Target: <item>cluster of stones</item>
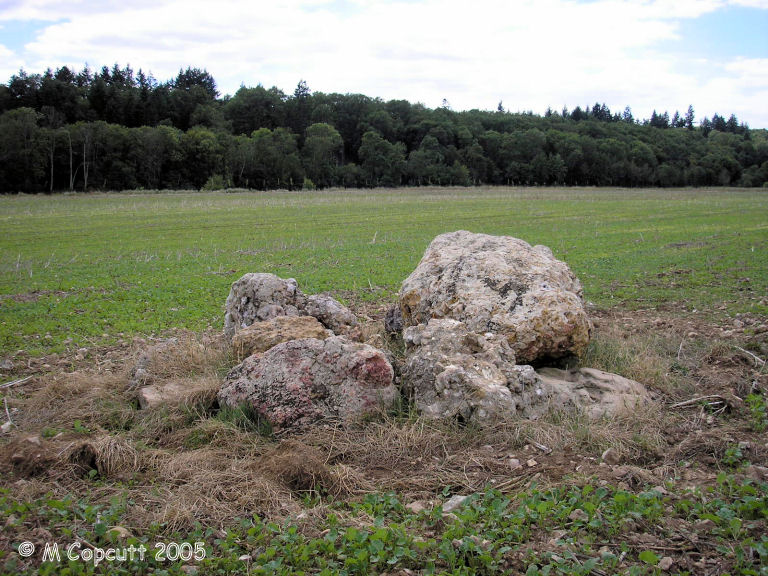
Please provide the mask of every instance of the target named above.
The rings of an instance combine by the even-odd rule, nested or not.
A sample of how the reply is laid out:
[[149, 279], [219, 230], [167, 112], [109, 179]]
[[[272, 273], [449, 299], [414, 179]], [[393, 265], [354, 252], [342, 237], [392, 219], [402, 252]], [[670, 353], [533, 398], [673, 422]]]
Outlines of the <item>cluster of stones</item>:
[[393, 324], [400, 315], [406, 347], [403, 381], [421, 413], [438, 418], [454, 417], [464, 421], [484, 422], [512, 415], [535, 419], [551, 408], [580, 407], [594, 416], [617, 411], [625, 405], [633, 405], [644, 391], [638, 383], [596, 370], [585, 369], [570, 371], [550, 369], [535, 371], [531, 364], [539, 366], [567, 357], [581, 355], [589, 343], [592, 327], [585, 309], [581, 284], [567, 265], [554, 257], [550, 249], [544, 246], [532, 246], [516, 238], [458, 231], [437, 236], [428, 247], [419, 265], [403, 283], [399, 295], [398, 309], [389, 316]]
[[483, 423], [513, 416], [536, 418], [553, 407], [577, 407], [596, 417], [634, 406], [645, 398], [645, 389], [636, 382], [588, 368], [569, 371], [533, 368], [564, 357], [580, 355], [588, 345], [592, 328], [584, 306], [581, 285], [571, 270], [544, 246], [532, 246], [519, 239], [460, 231], [436, 236], [413, 273], [402, 284], [397, 305], [386, 313], [386, 330], [401, 333], [406, 347], [401, 390], [395, 386], [395, 371], [386, 352], [360, 342], [361, 331], [353, 312], [328, 295], [303, 295], [294, 279], [283, 280], [271, 274], [247, 274], [234, 283], [226, 303], [225, 330], [242, 362], [229, 373], [218, 395], [221, 404], [236, 406], [245, 403], [277, 427], [301, 427], [330, 417], [347, 423], [388, 408], [401, 392], [407, 394], [424, 417]]
[[304, 427], [321, 420], [336, 419], [346, 422], [358, 420], [391, 406], [399, 394], [394, 384], [394, 370], [385, 352], [361, 342], [362, 333], [354, 313], [329, 295], [304, 295], [293, 278], [285, 280], [271, 274], [252, 273], [245, 275], [233, 284], [226, 302], [225, 331], [232, 339], [235, 353], [244, 360], [229, 372], [218, 395], [220, 403], [233, 407], [246, 404], [277, 428]]

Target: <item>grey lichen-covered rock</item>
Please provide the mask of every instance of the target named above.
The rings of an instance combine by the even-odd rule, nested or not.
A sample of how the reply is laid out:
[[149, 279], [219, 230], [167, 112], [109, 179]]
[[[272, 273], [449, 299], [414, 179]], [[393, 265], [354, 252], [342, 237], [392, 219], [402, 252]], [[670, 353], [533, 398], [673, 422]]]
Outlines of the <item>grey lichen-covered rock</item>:
[[338, 335], [343, 335], [354, 340], [360, 340], [363, 336], [356, 317], [350, 310], [335, 299], [328, 295], [324, 294], [308, 296], [303, 311], [304, 313], [317, 319], [326, 327]]
[[296, 280], [291, 278], [286, 280], [280, 278], [273, 274], [265, 273], [248, 273], [233, 283], [225, 305], [226, 310], [225, 315], [224, 330], [228, 335], [232, 335], [238, 330], [259, 321], [263, 321], [279, 316], [299, 316], [306, 303], [306, 296], [299, 290]]
[[264, 352], [278, 344], [292, 340], [308, 338], [325, 339], [329, 337], [334, 333], [327, 329], [315, 318], [311, 316], [279, 316], [268, 320], [254, 323], [236, 332], [232, 340], [232, 346], [236, 356], [241, 359], [256, 353]]
[[343, 337], [334, 336], [325, 340], [313, 339], [294, 340], [280, 344], [259, 355], [250, 356], [228, 374], [218, 396], [220, 404], [233, 407], [246, 403], [273, 425], [280, 428], [300, 428], [326, 418], [340, 419], [345, 422], [350, 422], [391, 407], [398, 393], [393, 383], [394, 370], [382, 352], [369, 346], [351, 341]]
[[591, 368], [582, 368], [574, 370], [562, 370], [548, 367], [537, 370], [538, 377], [550, 396], [550, 402], [553, 407], [564, 409], [580, 408], [591, 418], [595, 419], [605, 416], [617, 415], [637, 408], [650, 401], [650, 394], [642, 384], [618, 375]]
[[403, 371], [403, 384], [421, 413], [427, 417], [439, 419], [456, 419], [463, 422], [485, 423], [514, 415], [534, 417], [546, 408], [546, 396], [532, 367], [515, 365], [515, 355], [505, 338], [492, 333], [479, 334], [468, 329], [467, 324], [451, 319], [431, 319], [429, 323], [407, 328], [404, 332], [406, 359]]
[[520, 363], [583, 353], [589, 341], [591, 326], [582, 302], [582, 289], [578, 280], [566, 264], [554, 258], [550, 250], [543, 246], [532, 247], [522, 240], [505, 236], [494, 236], [458, 231], [437, 236], [428, 247], [419, 265], [403, 283], [398, 297], [405, 327], [429, 322], [433, 318], [450, 318], [464, 322], [469, 330], [480, 334], [491, 332], [505, 336]]
[[129, 388], [134, 389], [153, 383], [156, 377], [152, 369], [153, 364], [162, 360], [163, 356], [170, 352], [178, 343], [178, 338], [169, 338], [153, 345], [141, 353], [129, 374]]
[[229, 336], [255, 323], [285, 316], [310, 316], [315, 318], [334, 333], [356, 340], [362, 340], [362, 333], [355, 315], [346, 307], [329, 295], [324, 294], [307, 296], [299, 289], [295, 278], [283, 279], [273, 274], [265, 273], [248, 273], [233, 283], [225, 305], [224, 331]]

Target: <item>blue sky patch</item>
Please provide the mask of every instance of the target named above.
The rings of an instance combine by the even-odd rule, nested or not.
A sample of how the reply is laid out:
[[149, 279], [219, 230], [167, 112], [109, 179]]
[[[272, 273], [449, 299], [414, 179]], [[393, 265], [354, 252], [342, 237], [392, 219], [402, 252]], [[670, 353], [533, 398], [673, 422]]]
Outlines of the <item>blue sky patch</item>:
[[704, 58], [708, 60], [731, 60], [738, 57], [751, 58], [768, 58], [768, 10], [731, 6], [705, 14], [695, 19], [683, 19], [679, 21], [679, 32], [680, 40], [669, 40], [657, 49], [668, 50], [694, 58]]
[[45, 28], [55, 24], [55, 22], [40, 20], [9, 20], [0, 22], [0, 43], [18, 54], [23, 52], [25, 45], [35, 40], [38, 34]]

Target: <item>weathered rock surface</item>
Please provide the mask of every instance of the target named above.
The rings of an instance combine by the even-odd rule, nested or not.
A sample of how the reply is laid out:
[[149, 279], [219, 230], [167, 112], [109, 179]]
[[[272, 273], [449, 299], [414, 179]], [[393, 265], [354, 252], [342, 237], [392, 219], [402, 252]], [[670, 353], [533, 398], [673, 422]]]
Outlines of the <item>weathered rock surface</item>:
[[129, 388], [136, 388], [150, 384], [155, 380], [156, 376], [152, 370], [152, 365], [158, 358], [162, 358], [168, 351], [178, 344], [178, 338], [170, 338], [151, 346], [140, 354], [129, 375]]
[[491, 332], [505, 336], [521, 363], [582, 353], [589, 342], [591, 326], [583, 305], [581, 284], [566, 264], [554, 258], [550, 250], [543, 246], [532, 246], [516, 238], [458, 231], [440, 235], [432, 241], [414, 272], [403, 282], [399, 295], [399, 302], [405, 326], [414, 326], [436, 318], [451, 318], [464, 322], [469, 330], [481, 334]]
[[263, 273], [248, 273], [233, 283], [225, 305], [225, 316], [224, 329], [227, 334], [232, 335], [238, 330], [259, 321], [263, 321], [279, 316], [298, 316], [306, 303], [306, 296], [299, 290], [296, 280], [291, 278], [286, 280], [280, 278], [273, 274]]
[[544, 409], [545, 396], [532, 367], [515, 365], [515, 355], [504, 337], [491, 333], [480, 334], [470, 331], [464, 323], [451, 319], [433, 319], [427, 324], [407, 328], [404, 332], [406, 347], [406, 361], [403, 371], [403, 380], [419, 411], [427, 417], [445, 419], [455, 418], [464, 422], [474, 421], [479, 423], [515, 415], [534, 416]]
[[334, 333], [358, 340], [363, 336], [357, 320], [351, 311], [331, 296], [323, 294], [307, 296], [301, 292], [295, 279], [282, 279], [272, 274], [264, 273], [248, 273], [233, 283], [225, 305], [224, 332], [230, 336], [255, 323], [285, 316], [310, 316], [315, 318]]
[[568, 371], [548, 367], [537, 370], [537, 375], [550, 397], [550, 404], [554, 407], [567, 409], [576, 407], [584, 410], [592, 419], [608, 415], [616, 415], [636, 408], [650, 401], [649, 392], [642, 384], [618, 375], [591, 368], [582, 368]]
[[338, 335], [343, 335], [354, 340], [361, 340], [362, 334], [357, 319], [353, 313], [346, 307], [329, 295], [321, 294], [308, 296], [303, 312], [317, 319], [326, 327]]
[[403, 321], [402, 312], [399, 305], [392, 305], [386, 312], [384, 322], [384, 326], [387, 333], [394, 334], [401, 333], [403, 329]]
[[[588, 344], [592, 327], [583, 305], [581, 285], [570, 269], [545, 246], [532, 246], [519, 239], [458, 231], [435, 237], [418, 266], [402, 284], [397, 305], [387, 311], [384, 323], [386, 333], [402, 333], [407, 352], [402, 370], [402, 387], [425, 417], [487, 423], [513, 416], [536, 418], [552, 408], [579, 408], [594, 418], [634, 408], [646, 401], [649, 395], [640, 383], [589, 368], [567, 371], [544, 367], [537, 372], [529, 364], [582, 353]], [[284, 280], [271, 274], [246, 274], [234, 283], [226, 302], [225, 328], [239, 357], [248, 357], [231, 371], [217, 395], [223, 405], [236, 406], [245, 402], [277, 428], [300, 427], [328, 418], [352, 421], [391, 405], [396, 397], [394, 359], [381, 350], [351, 340], [362, 340], [362, 331], [354, 314], [330, 295], [303, 295], [294, 279]], [[137, 383], [151, 383], [140, 361], [134, 376]]]
[[279, 316], [269, 320], [256, 322], [236, 332], [232, 340], [233, 349], [237, 357], [242, 359], [252, 354], [266, 351], [278, 344], [292, 340], [307, 338], [325, 339], [332, 335], [331, 331], [326, 329], [314, 316]]
[[455, 495], [452, 497], [443, 504], [442, 509], [443, 513], [447, 514], [452, 512], [463, 506], [470, 497], [467, 495]]
[[185, 400], [188, 394], [188, 388], [178, 383], [166, 383], [162, 385], [152, 385], [144, 386], [138, 390], [137, 396], [140, 409], [151, 409], [166, 405], [180, 404]]
[[311, 339], [294, 340], [277, 345], [262, 354], [248, 357], [228, 374], [218, 396], [220, 403], [233, 407], [245, 402], [277, 428], [302, 427], [326, 418], [337, 418], [348, 423], [391, 406], [398, 393], [393, 383], [394, 369], [382, 352], [367, 345], [353, 342], [343, 337], [334, 336], [325, 340]]

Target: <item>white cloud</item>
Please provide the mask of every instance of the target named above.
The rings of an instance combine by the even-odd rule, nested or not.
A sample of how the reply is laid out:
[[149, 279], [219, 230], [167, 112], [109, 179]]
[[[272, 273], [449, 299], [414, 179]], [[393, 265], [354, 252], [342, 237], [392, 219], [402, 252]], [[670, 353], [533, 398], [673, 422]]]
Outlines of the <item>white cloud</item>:
[[[768, 127], [768, 116], [765, 111], [765, 102], [768, 102], [768, 58], [760, 59], [740, 59], [723, 65], [724, 74], [716, 76], [707, 82], [702, 93], [701, 106], [723, 115], [735, 114], [740, 121], [747, 121], [752, 127]], [[731, 102], [731, 106], [724, 106], [722, 101]]]
[[768, 0], [732, 0], [729, 4], [745, 7], [764, 9], [768, 9]]
[[[12, 50], [0, 43], [0, 78], [3, 78], [7, 80], [14, 74], [18, 73], [19, 69], [24, 66], [24, 61]], [[0, 27], [0, 33], [3, 31]]]
[[0, 7], [0, 20], [27, 20], [56, 21], [68, 18], [74, 18], [99, 12], [106, 13], [113, 12], [128, 4], [132, 7], [147, 7], [153, 5], [153, 0], [69, 0], [65, 3], [58, 0], [5, 0]]
[[[549, 105], [556, 109], [605, 101], [615, 112], [630, 104], [637, 116], [649, 116], [652, 109], [684, 110], [692, 102], [701, 115], [745, 109], [740, 115], [754, 125], [768, 126], [768, 114], [756, 100], [765, 91], [734, 63], [720, 62], [710, 67], [720, 75], [706, 79], [687, 71], [687, 64], [659, 51], [660, 42], [679, 42], [679, 21], [715, 11], [730, 3], [723, 0], [601, 0], [584, 4], [571, 0], [495, 0], [349, 1], [295, 0], [270, 3], [221, 0], [213, 4], [203, 0], [170, 0], [110, 1], [78, 0], [65, 4], [50, 0], [22, 0], [0, 9], [0, 21], [15, 18], [44, 18], [54, 22], [24, 47], [23, 64], [28, 70], [43, 71], [46, 67], [127, 64], [150, 71], [161, 81], [175, 76], [181, 66], [207, 67], [223, 92], [234, 93], [241, 83], [275, 85], [290, 93], [302, 77], [312, 89], [327, 92], [358, 92], [387, 99], [402, 98], [436, 107], [446, 97], [455, 109], [476, 108], [493, 109], [501, 99], [509, 109], [542, 111]], [[731, 0], [730, 4], [768, 7], [768, 0]], [[752, 63], [764, 71], [766, 62]]]

